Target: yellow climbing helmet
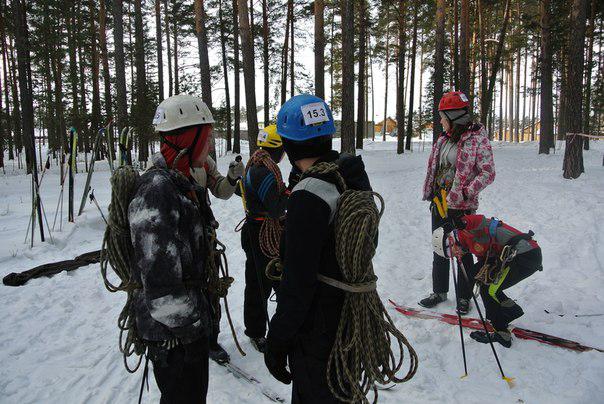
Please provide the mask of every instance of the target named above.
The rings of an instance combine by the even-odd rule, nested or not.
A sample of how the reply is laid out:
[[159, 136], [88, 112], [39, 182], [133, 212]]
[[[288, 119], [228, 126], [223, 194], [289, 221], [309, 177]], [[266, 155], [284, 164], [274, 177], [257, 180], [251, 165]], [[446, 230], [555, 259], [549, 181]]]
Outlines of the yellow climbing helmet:
[[276, 125], [272, 124], [265, 127], [259, 132], [257, 140], [257, 146], [259, 147], [273, 149], [277, 148], [282, 147], [282, 140], [281, 136], [277, 133], [277, 129]]

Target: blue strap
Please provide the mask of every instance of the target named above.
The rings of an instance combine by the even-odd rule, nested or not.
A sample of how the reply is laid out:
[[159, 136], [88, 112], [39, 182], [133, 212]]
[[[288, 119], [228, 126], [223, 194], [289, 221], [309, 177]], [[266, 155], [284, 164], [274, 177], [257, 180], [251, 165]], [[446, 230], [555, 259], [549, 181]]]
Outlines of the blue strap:
[[500, 224], [500, 220], [492, 217], [489, 226], [489, 234], [491, 238], [496, 238], [496, 232], [497, 228]]
[[274, 183], [275, 179], [274, 175], [270, 172], [264, 179], [260, 185], [259, 189], [258, 190], [258, 197], [262, 200], [260, 201], [264, 201], [265, 198], [267, 193], [270, 188], [270, 186]]

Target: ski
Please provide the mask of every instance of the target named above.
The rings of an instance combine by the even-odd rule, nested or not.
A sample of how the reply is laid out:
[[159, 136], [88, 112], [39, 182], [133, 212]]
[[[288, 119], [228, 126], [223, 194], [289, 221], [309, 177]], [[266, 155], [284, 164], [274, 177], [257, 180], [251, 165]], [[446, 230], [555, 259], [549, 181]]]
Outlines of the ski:
[[[604, 350], [584, 345], [578, 342], [519, 327], [514, 327], [510, 330], [517, 338], [522, 339], [536, 341], [545, 344], [580, 352], [595, 350], [600, 352], [604, 352]], [[452, 325], [458, 325], [458, 319], [457, 315], [443, 313], [422, 309], [408, 307], [400, 305], [391, 300], [388, 300], [398, 312], [406, 316], [424, 319], [434, 319]], [[470, 329], [479, 330], [483, 330], [484, 328], [480, 320], [475, 318], [466, 317], [462, 317], [462, 326]], [[487, 323], [489, 333], [494, 331], [490, 324]]]
[[225, 367], [233, 376], [239, 379], [244, 380], [250, 384], [258, 387], [261, 393], [272, 401], [280, 403], [285, 403], [287, 400], [276, 393], [270, 390], [263, 386], [261, 382], [257, 379], [244, 370], [233, 364], [229, 362], [221, 365], [221, 366]]

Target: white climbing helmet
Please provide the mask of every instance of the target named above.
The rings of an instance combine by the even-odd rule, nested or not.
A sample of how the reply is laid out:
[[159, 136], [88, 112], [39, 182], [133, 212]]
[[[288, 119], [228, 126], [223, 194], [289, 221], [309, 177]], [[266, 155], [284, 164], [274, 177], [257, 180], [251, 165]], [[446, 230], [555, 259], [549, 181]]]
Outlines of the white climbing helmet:
[[443, 227], [439, 227], [433, 231], [432, 236], [433, 251], [438, 255], [444, 258], [449, 258], [447, 253], [449, 250], [448, 234], [445, 234]]
[[190, 126], [204, 124], [210, 124], [215, 122], [211, 112], [206, 104], [198, 97], [186, 94], [178, 94], [162, 101], [157, 108], [153, 120], [153, 124], [157, 132], [168, 132], [177, 129]]

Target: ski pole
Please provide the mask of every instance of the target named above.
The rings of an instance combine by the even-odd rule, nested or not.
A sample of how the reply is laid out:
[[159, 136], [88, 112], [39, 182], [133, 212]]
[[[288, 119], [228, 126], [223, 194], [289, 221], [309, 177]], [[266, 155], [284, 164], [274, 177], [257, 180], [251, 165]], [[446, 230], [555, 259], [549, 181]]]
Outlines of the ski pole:
[[[458, 319], [460, 336], [462, 351], [463, 360], [464, 368], [464, 375], [460, 378], [462, 379], [468, 376], [466, 355], [464, 338], [463, 337], [463, 327], [462, 322], [461, 315], [457, 309], [456, 311]], [[455, 266], [453, 262], [455, 258], [453, 256], [452, 251], [452, 247], [449, 248], [450, 253], [453, 278], [454, 278], [454, 288], [455, 292], [456, 302], [458, 302], [459, 296], [458, 298], [459, 293], [458, 278], [459, 278], [456, 274]]]
[[[500, 372], [503, 380], [505, 380], [511, 389], [514, 385], [514, 378], [508, 377], [505, 374], [497, 354], [490, 334], [485, 320], [481, 310], [478, 304], [476, 297], [472, 293], [472, 297], [485, 331], [488, 340]], [[461, 260], [457, 260], [458, 268], [461, 268], [461, 271], [468, 284], [470, 283], [464, 264]]]
[[[441, 200], [436, 195], [433, 199], [439, 214], [443, 220], [446, 220], [448, 216], [448, 205], [446, 201], [447, 195], [446, 190], [442, 189], [440, 190]], [[460, 313], [457, 309], [456, 311], [458, 319], [462, 352], [464, 367], [464, 375], [461, 377], [462, 379], [468, 376], [465, 344], [463, 336], [463, 326]], [[455, 298], [456, 304], [459, 300], [458, 279], [453, 262], [454, 259], [452, 249], [452, 243], [450, 243], [449, 249], [449, 253], [454, 281]]]
[[92, 189], [89, 196], [91, 203], [94, 203], [95, 207], [96, 206], [100, 213], [102, 218], [106, 224], [107, 226], [108, 224], [108, 222], [105, 217], [94, 195], [94, 190]]

